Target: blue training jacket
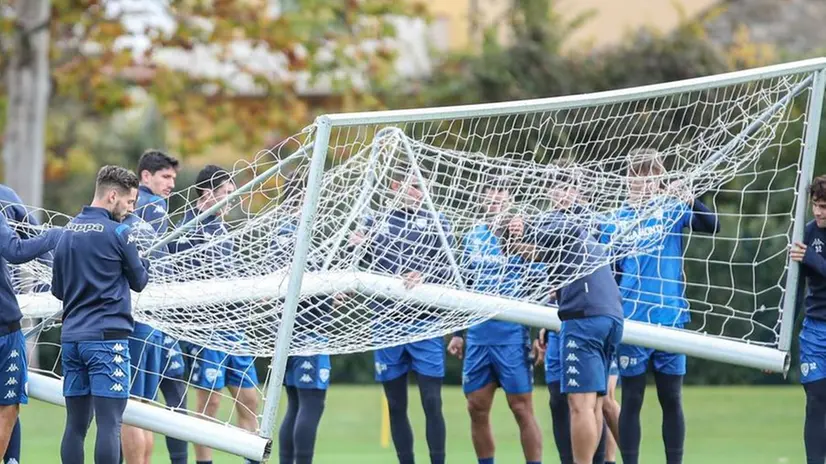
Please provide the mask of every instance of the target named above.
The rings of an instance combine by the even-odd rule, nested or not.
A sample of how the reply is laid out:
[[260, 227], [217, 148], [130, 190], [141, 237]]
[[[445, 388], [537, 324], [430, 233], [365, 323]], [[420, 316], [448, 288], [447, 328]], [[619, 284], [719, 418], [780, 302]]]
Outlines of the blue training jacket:
[[55, 250], [51, 293], [63, 302], [62, 342], [72, 342], [106, 340], [112, 334], [132, 334], [134, 324], [131, 312], [131, 291], [142, 292], [148, 281], [148, 261], [140, 258], [129, 226], [115, 221], [107, 209], [85, 206], [80, 213], [66, 225], [63, 236]]

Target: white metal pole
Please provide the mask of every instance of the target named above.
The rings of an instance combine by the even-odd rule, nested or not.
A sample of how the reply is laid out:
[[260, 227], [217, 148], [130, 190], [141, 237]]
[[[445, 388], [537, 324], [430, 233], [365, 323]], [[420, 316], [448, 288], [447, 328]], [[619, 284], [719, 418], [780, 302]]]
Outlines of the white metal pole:
[[[826, 70], [820, 70], [815, 73], [808, 105], [808, 110], [804, 140], [804, 146], [798, 183], [795, 214], [791, 239], [792, 243], [803, 240], [807, 211], [809, 206], [808, 197], [808, 188], [812, 178], [816, 156], [824, 94], [824, 86], [826, 86]], [[787, 275], [781, 319], [778, 348], [784, 351], [789, 351], [792, 343], [797, 301], [797, 297], [800, 275], [800, 265], [789, 258], [787, 266]]]
[[321, 116], [315, 122], [316, 130], [312, 156], [303, 208], [298, 228], [295, 251], [280, 324], [277, 332], [276, 349], [272, 358], [270, 378], [261, 423], [261, 436], [271, 438], [274, 432], [281, 391], [292, 335], [310, 243], [312, 239], [312, 225], [314, 221], [319, 197], [331, 130], [331, 125], [327, 116]]

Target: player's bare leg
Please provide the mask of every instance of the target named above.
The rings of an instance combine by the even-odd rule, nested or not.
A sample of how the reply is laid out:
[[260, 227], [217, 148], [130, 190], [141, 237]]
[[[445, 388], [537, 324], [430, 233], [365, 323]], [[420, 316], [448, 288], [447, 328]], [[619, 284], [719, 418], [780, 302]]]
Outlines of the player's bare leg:
[[603, 407], [602, 407], [604, 419], [608, 426], [610, 433], [606, 436], [605, 451], [605, 462], [616, 462], [617, 445], [619, 434], [619, 425], [620, 405], [615, 397], [618, 376], [613, 375], [608, 378], [608, 389], [607, 394], [603, 399]]
[[571, 437], [574, 460], [575, 464], [591, 464], [600, 439], [602, 428], [602, 399], [595, 393], [569, 393], [568, 398], [571, 420]]
[[532, 399], [532, 393], [526, 393], [522, 394], [508, 394], [507, 397], [508, 404], [512, 412], [520, 430], [521, 443], [524, 455], [527, 462], [537, 462], [541, 461], [542, 453], [542, 434], [535, 417]]
[[[149, 462], [145, 460], [147, 455], [146, 431], [136, 427], [124, 424], [121, 431], [121, 437], [124, 462], [127, 464], [144, 464]], [[151, 447], [149, 453], [151, 456]]]
[[[219, 393], [211, 390], [207, 390], [198, 388], [196, 391], [197, 407], [196, 412], [204, 414], [215, 419], [219, 408], [221, 399]], [[196, 461], [212, 461], [212, 449], [201, 445], [195, 444]]]
[[490, 420], [490, 413], [496, 388], [496, 384], [492, 382], [477, 390], [467, 395], [468, 409], [471, 421], [471, 435], [473, 444], [476, 454], [479, 459], [492, 458], [495, 453], [495, 447]]
[[242, 388], [229, 386], [229, 389], [236, 402], [236, 410], [238, 414], [238, 425], [242, 428], [248, 431], [253, 432], [257, 431], [258, 427], [257, 417], [258, 405], [258, 396], [255, 388]]
[[4, 456], [8, 447], [9, 441], [12, 434], [19, 415], [19, 404], [12, 405], [6, 405], [0, 406], [0, 456]]

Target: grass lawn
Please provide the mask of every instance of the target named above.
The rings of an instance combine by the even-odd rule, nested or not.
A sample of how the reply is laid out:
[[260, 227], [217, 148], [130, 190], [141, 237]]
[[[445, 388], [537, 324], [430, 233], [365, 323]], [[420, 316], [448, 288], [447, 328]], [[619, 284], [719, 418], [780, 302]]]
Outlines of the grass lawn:
[[[686, 464], [747, 464], [771, 464], [803, 462], [802, 428], [804, 405], [802, 389], [793, 387], [687, 387], [684, 394], [687, 425]], [[379, 388], [375, 386], [342, 386], [334, 385], [329, 392], [327, 405], [320, 429], [315, 462], [319, 464], [392, 464], [395, 457], [392, 448], [381, 448], [380, 441], [381, 407]], [[22, 462], [33, 464], [59, 463], [59, 447], [65, 415], [63, 409], [33, 400], [22, 412], [24, 433]], [[448, 463], [476, 463], [469, 435], [469, 422], [461, 389], [447, 386], [444, 391], [444, 405], [448, 434]], [[497, 464], [517, 464], [524, 461], [521, 455], [517, 429], [502, 396], [496, 401], [493, 417], [497, 448]], [[664, 463], [660, 432], [660, 415], [655, 392], [652, 385], [643, 412], [643, 438], [641, 463]], [[545, 438], [544, 463], [558, 463], [551, 433], [547, 390], [538, 389], [535, 400], [535, 407]], [[417, 462], [428, 463], [424, 432], [424, 420], [414, 388], [411, 392], [411, 416], [416, 436]], [[163, 437], [157, 435], [154, 463], [168, 462]], [[216, 453], [215, 464], [242, 462], [239, 458]], [[92, 462], [94, 429], [87, 440], [87, 462]], [[190, 447], [190, 462], [194, 462], [194, 453]]]

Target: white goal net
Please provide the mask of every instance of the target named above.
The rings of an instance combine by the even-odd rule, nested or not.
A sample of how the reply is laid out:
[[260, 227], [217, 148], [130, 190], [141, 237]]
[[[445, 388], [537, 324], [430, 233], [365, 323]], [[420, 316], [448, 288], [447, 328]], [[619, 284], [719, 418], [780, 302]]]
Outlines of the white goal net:
[[[817, 60], [669, 84], [589, 95], [465, 107], [325, 116], [293, 138], [229, 169], [239, 189], [224, 203], [205, 211], [191, 187], [170, 200], [174, 226], [164, 235], [146, 239], [154, 271], [147, 289], [133, 296], [134, 316], [178, 341], [235, 355], [271, 358], [276, 350], [293, 272], [303, 276], [287, 355], [334, 354], [364, 351], [447, 335], [494, 317], [557, 328], [559, 322], [549, 301], [552, 293], [605, 265], [626, 274], [645, 255], [663, 255], [662, 267], [628, 298], [654, 310], [626, 315], [635, 321], [625, 340], [660, 347], [672, 340], [671, 349], [720, 360], [783, 370], [773, 359], [764, 364], [712, 353], [725, 340], [724, 350], [757, 349], [788, 351], [782, 336], [784, 299], [787, 304], [788, 246], [801, 227], [801, 189], [808, 181], [817, 133], [807, 122], [820, 116], [824, 62]], [[27, 317], [38, 322], [60, 311], [60, 304], [36, 285], [50, 282], [49, 266], [35, 262], [20, 266], [20, 300]], [[221, 207], [222, 233], [205, 232], [201, 225]], [[168, 245], [194, 238], [197, 243], [181, 252], [171, 253]], [[708, 348], [687, 349], [703, 335]], [[259, 380], [281, 383], [266, 371]], [[51, 318], [43, 327], [58, 327], [59, 318]], [[58, 366], [41, 366], [46, 372], [59, 373]], [[306, 258], [295, 249], [306, 245]], [[233, 422], [232, 414], [217, 420]]]

